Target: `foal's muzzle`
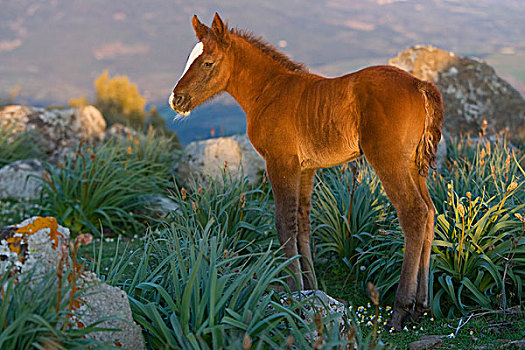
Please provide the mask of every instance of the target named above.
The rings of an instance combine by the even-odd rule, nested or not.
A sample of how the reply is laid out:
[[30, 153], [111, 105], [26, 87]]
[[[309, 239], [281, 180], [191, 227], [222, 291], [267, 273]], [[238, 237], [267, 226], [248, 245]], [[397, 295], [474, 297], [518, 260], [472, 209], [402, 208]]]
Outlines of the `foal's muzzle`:
[[169, 100], [170, 107], [175, 111], [179, 113], [185, 113], [189, 112], [191, 104], [191, 98], [188, 94], [180, 93], [172, 93]]

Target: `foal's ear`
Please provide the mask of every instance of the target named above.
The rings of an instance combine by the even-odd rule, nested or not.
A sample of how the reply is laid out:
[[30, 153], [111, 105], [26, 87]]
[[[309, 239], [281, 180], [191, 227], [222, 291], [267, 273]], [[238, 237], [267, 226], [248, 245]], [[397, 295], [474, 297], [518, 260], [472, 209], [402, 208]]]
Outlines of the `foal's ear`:
[[229, 44], [229, 35], [227, 27], [222, 20], [218, 13], [215, 13], [211, 28], [215, 36], [219, 42], [228, 46]]
[[209, 33], [210, 29], [205, 25], [200, 22], [197, 16], [198, 15], [194, 15], [192, 19], [192, 24], [197, 37], [200, 41]]

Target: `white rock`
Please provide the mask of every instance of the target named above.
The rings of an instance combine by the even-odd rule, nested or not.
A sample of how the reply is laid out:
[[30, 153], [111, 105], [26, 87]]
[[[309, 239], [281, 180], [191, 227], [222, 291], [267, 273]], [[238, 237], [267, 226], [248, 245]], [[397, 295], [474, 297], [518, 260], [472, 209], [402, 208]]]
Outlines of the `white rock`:
[[30, 159], [28, 160], [24, 160], [16, 161], [0, 168], [0, 199], [34, 200], [39, 198], [42, 187], [41, 179], [45, 171], [39, 160], [35, 159]]
[[103, 318], [109, 316], [116, 317], [98, 324], [97, 327], [120, 329], [122, 331], [100, 332], [95, 332], [90, 334], [91, 337], [101, 341], [117, 345], [123, 349], [138, 350], [146, 349], [142, 334], [142, 329], [134, 322], [126, 292], [116, 287], [113, 287], [101, 282], [93, 273], [86, 273], [83, 278], [84, 288], [87, 288], [85, 294], [82, 298], [83, 302], [83, 307], [77, 313], [80, 322], [86, 326]]
[[207, 175], [215, 179], [220, 179], [225, 168], [225, 164], [227, 164], [226, 169], [233, 177], [239, 177], [243, 174], [247, 177], [250, 183], [255, 183], [260, 180], [262, 174], [265, 168], [265, 161], [255, 150], [246, 135], [237, 135], [230, 137], [224, 137], [193, 142], [188, 145], [184, 150], [184, 156], [177, 170], [183, 182], [190, 182], [194, 179], [198, 183], [205, 183]]
[[14, 138], [18, 133], [25, 132], [30, 133], [32, 139], [49, 157], [59, 158], [69, 151], [75, 150], [80, 142], [97, 142], [103, 139], [106, 126], [106, 122], [100, 112], [94, 106], [89, 106], [60, 110], [48, 110], [40, 108], [14, 105], [5, 107], [0, 109], [0, 126], [11, 128]]

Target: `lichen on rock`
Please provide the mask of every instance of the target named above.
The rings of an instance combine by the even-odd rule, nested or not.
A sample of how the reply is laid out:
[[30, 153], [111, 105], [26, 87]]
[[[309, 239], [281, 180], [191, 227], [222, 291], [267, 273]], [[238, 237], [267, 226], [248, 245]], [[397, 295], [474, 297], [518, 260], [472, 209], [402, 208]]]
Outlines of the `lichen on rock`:
[[70, 229], [59, 225], [55, 217], [33, 217], [18, 224], [0, 228], [0, 273], [7, 273], [18, 274], [23, 278], [25, 272], [31, 271], [31, 277], [36, 279], [54, 272], [58, 277], [56, 288], [62, 288], [62, 278], [66, 276], [64, 271], [70, 269], [67, 279], [71, 286], [68, 290], [70, 301], [68, 311], [72, 312], [70, 322], [80, 328], [87, 326], [103, 318], [110, 317], [100, 326], [119, 330], [93, 332], [88, 335], [92, 338], [111, 343], [126, 349], [145, 349], [140, 326], [134, 323], [126, 293], [118, 288], [110, 286], [102, 282], [94, 273], [83, 271], [82, 265], [76, 261], [76, 253], [79, 246], [91, 243], [91, 236], [83, 233], [77, 237], [74, 243], [70, 243]]

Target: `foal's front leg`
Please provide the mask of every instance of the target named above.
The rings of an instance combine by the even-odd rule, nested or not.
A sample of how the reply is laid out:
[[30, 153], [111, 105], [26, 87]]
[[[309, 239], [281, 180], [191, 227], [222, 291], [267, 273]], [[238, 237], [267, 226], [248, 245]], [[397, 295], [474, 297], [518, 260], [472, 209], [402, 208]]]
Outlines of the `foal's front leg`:
[[309, 169], [301, 171], [301, 182], [298, 213], [298, 249], [301, 256], [301, 267], [304, 279], [304, 287], [306, 290], [313, 289], [317, 289], [317, 284], [313, 262], [310, 242], [311, 240], [311, 229], [310, 216], [311, 198], [315, 174], [315, 169]]
[[[298, 255], [297, 243], [298, 229], [298, 213], [300, 178], [300, 172], [298, 167], [292, 159], [286, 162], [281, 159], [278, 163], [274, 162], [267, 162], [267, 170], [273, 191], [275, 202], [275, 223], [279, 241], [287, 258], [291, 258]], [[293, 290], [303, 289], [303, 283], [302, 279], [299, 259], [295, 259], [289, 266], [295, 278], [289, 278], [288, 283], [289, 287]]]

